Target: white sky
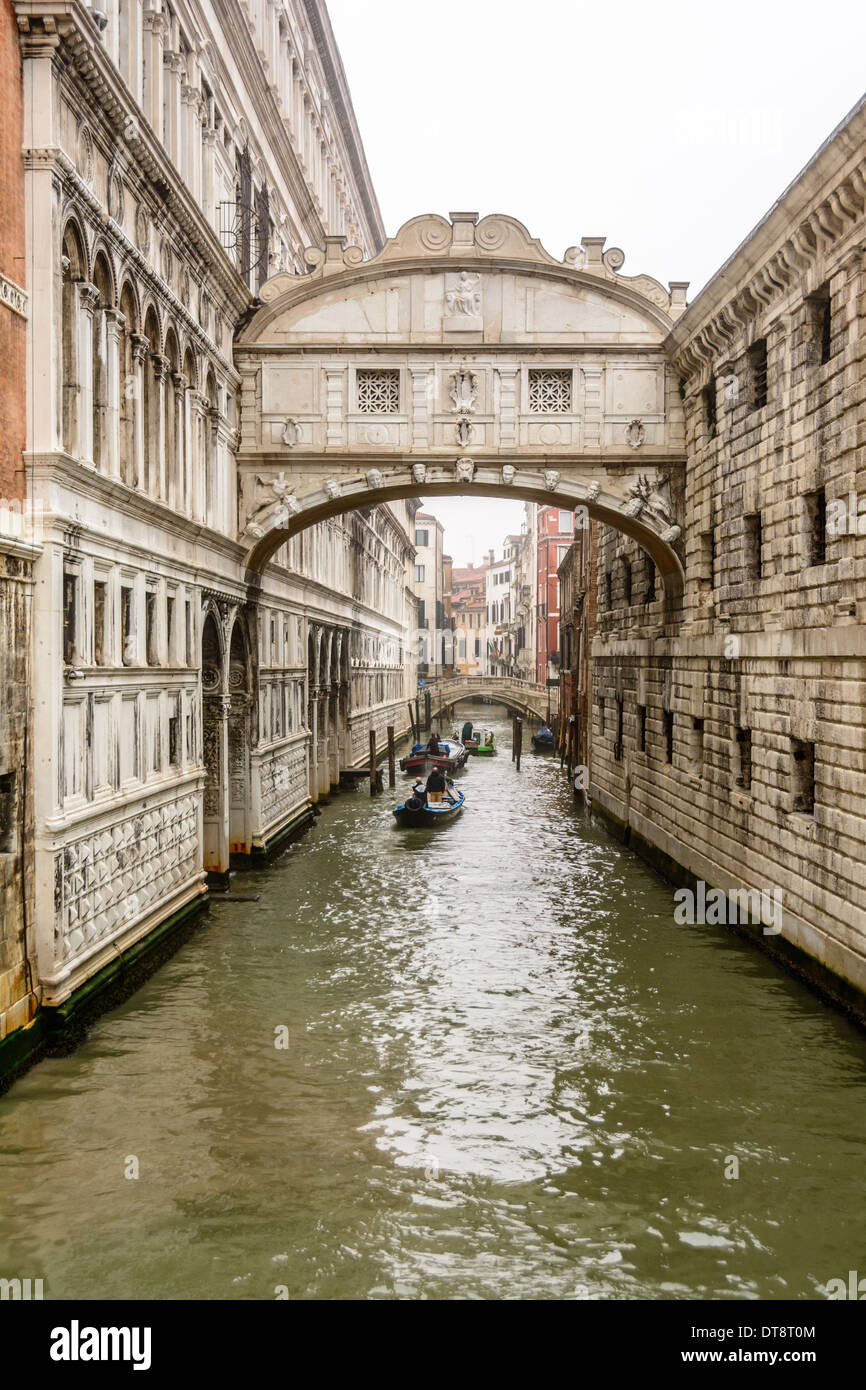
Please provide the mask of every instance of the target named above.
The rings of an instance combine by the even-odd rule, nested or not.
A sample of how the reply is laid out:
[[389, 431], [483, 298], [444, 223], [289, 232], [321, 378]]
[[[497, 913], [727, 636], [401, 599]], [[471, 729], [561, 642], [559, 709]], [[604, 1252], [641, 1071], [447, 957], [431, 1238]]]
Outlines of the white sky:
[[[558, 258], [584, 235], [603, 235], [626, 253], [623, 272], [691, 282], [689, 298], [711, 277], [862, 94], [866, 83], [866, 4], [850, 0], [730, 0], [722, 7], [703, 0], [625, 0], [579, 4], [571, 0], [382, 0], [327, 0], [388, 234], [419, 212], [462, 210], [515, 215]], [[446, 543], [458, 565], [472, 537], [476, 560], [510, 530], [520, 530], [521, 504], [435, 499], [435, 511], [447, 526]]]

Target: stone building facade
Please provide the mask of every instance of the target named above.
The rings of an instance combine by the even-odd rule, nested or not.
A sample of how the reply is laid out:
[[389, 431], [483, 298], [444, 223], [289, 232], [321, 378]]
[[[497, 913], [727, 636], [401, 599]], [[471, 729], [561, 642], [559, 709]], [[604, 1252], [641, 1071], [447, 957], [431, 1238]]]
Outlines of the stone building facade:
[[[407, 646], [414, 619], [410, 499], [321, 523], [283, 547], [262, 575], [249, 577], [239, 527], [235, 453], [244, 429], [241, 381], [233, 359], [233, 338], [268, 276], [306, 272], [305, 247], [345, 237], [373, 256], [384, 242], [384, 232], [325, 5], [318, 0], [178, 3], [113, 0], [100, 10], [68, 0], [31, 0], [15, 7], [24, 82], [23, 130], [3, 129], [23, 159], [28, 226], [26, 280], [31, 296], [26, 468], [44, 527], [34, 576], [33, 641], [39, 653], [31, 760], [35, 823], [35, 995], [53, 1020], [73, 1014], [83, 989], [116, 973], [199, 911], [207, 880], [224, 881], [233, 857], [263, 855], [309, 818], [312, 804], [366, 754], [368, 728], [406, 724]], [[28, 988], [19, 971], [0, 997], [18, 1023]]]
[[24, 461], [26, 438], [26, 330], [29, 305], [25, 259], [24, 167], [22, 158], [23, 90], [17, 26], [12, 5], [6, 0], [0, 4], [0, 84], [5, 102], [0, 135], [0, 1058], [13, 1055], [15, 1033], [32, 1018], [36, 1005], [33, 923], [32, 789], [29, 774], [29, 752], [31, 747], [30, 696], [32, 565], [38, 551], [38, 533], [26, 495]]
[[[749, 924], [757, 939], [862, 1013], [866, 974], [866, 878], [864, 874], [866, 735], [866, 475], [864, 471], [866, 266], [866, 101], [853, 111], [672, 328], [665, 345], [680, 385], [686, 424], [685, 492], [682, 505], [685, 581], [681, 612], [667, 609], [649, 558], [621, 533], [598, 528], [598, 624], [593, 646], [592, 794], [594, 802], [661, 866], [722, 889], [779, 892], [783, 906], [780, 922]], [[644, 508], [668, 509], [671, 499], [647, 485]]]

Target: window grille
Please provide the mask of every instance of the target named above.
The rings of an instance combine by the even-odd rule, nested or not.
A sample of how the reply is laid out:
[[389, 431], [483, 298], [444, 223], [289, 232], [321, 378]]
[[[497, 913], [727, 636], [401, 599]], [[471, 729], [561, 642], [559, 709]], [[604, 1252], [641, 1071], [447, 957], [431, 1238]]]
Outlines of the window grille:
[[356, 374], [357, 384], [357, 404], [359, 413], [372, 414], [394, 414], [399, 412], [399, 378], [400, 374], [398, 369], [359, 369]]
[[572, 408], [572, 372], [568, 370], [529, 369], [529, 407], [532, 412], [549, 414], [570, 412]]

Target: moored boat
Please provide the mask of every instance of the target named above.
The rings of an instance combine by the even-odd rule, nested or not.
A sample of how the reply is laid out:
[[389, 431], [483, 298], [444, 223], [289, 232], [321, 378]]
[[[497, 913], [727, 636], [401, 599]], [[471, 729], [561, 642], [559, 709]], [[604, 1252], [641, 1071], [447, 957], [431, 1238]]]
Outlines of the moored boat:
[[494, 756], [497, 751], [495, 744], [495, 736], [493, 731], [487, 731], [480, 739], [479, 745], [476, 750], [478, 756]]
[[554, 736], [552, 731], [547, 726], [542, 725], [537, 734], [532, 735], [532, 747], [538, 751], [549, 751], [553, 749], [554, 745]]
[[427, 794], [425, 802], [415, 795], [392, 810], [398, 825], [410, 828], [429, 828], [440, 825], [446, 824], [455, 819], [462, 809], [465, 801], [465, 794], [451, 786], [439, 798], [432, 793]]
[[447, 773], [453, 773], [464, 766], [468, 756], [466, 748], [458, 741], [452, 739], [446, 740], [439, 739], [439, 755], [430, 752], [427, 744], [415, 744], [410, 754], [400, 760], [399, 766], [402, 771], [417, 775], [427, 773], [436, 766]]

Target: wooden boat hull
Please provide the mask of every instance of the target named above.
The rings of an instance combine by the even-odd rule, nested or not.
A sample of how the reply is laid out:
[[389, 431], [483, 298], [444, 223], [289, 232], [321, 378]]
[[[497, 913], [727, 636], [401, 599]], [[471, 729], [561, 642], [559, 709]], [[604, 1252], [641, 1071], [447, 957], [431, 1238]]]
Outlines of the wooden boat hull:
[[544, 738], [539, 738], [536, 734], [531, 737], [532, 746], [537, 751], [552, 751], [554, 748], [554, 740], [552, 737], [548, 739]]
[[468, 755], [465, 748], [449, 741], [448, 745], [449, 751], [448, 755], [430, 756], [423, 747], [415, 746], [410, 754], [399, 761], [401, 771], [416, 775], [428, 774], [436, 766], [446, 773], [450, 774], [461, 769], [466, 763]]
[[407, 808], [405, 803], [393, 809], [393, 814], [398, 825], [405, 828], [430, 828], [447, 824], [457, 818], [463, 807], [465, 796], [462, 792], [457, 792], [453, 803], [444, 802], [437, 804], [429, 804], [425, 807], [415, 808]]
[[494, 756], [497, 752], [495, 745], [480, 745], [477, 750], [477, 755], [487, 757]]

